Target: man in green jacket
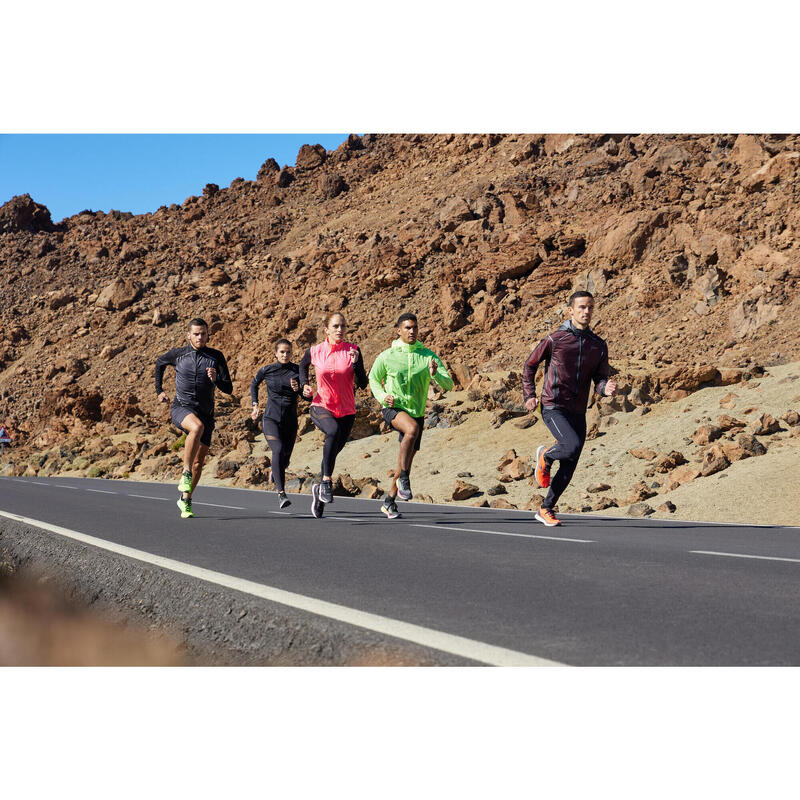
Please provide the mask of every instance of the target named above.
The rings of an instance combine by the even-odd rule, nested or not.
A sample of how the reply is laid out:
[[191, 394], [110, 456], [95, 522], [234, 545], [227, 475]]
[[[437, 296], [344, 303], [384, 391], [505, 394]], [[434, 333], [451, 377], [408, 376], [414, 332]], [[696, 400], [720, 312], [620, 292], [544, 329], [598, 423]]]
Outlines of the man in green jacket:
[[393, 342], [391, 347], [378, 355], [369, 374], [369, 383], [373, 394], [382, 406], [382, 414], [387, 423], [399, 432], [400, 449], [398, 463], [389, 492], [384, 500], [381, 510], [390, 520], [400, 516], [396, 503], [396, 496], [409, 501], [412, 497], [409, 474], [414, 455], [420, 448], [428, 389], [432, 378], [445, 391], [452, 389], [453, 381], [441, 359], [418, 340], [418, 322], [415, 314], [405, 313], [398, 318], [397, 329], [398, 339]]

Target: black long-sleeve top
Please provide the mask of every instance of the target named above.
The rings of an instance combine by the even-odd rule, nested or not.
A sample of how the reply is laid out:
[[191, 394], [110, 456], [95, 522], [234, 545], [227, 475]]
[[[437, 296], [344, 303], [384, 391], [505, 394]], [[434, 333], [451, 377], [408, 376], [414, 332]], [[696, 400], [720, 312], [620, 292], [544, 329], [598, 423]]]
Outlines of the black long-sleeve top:
[[[214, 397], [216, 388], [227, 394], [232, 394], [233, 386], [229, 370], [224, 356], [220, 351], [207, 347], [196, 349], [189, 345], [168, 351], [157, 359], [154, 374], [156, 395], [163, 391], [162, 384], [164, 371], [167, 365], [171, 365], [175, 368], [176, 392], [173, 404], [190, 408], [210, 417], [214, 417]], [[218, 372], [216, 381], [212, 382], [205, 371], [212, 366]]]
[[260, 384], [264, 382], [266, 386], [268, 395], [267, 404], [264, 417], [279, 423], [292, 415], [297, 416], [297, 403], [298, 397], [302, 391], [302, 386], [296, 391], [291, 388], [290, 380], [293, 378], [299, 382], [299, 368], [297, 364], [290, 362], [283, 364], [277, 361], [260, 369], [253, 380], [250, 387], [251, 398], [253, 403], [258, 403], [258, 393]]

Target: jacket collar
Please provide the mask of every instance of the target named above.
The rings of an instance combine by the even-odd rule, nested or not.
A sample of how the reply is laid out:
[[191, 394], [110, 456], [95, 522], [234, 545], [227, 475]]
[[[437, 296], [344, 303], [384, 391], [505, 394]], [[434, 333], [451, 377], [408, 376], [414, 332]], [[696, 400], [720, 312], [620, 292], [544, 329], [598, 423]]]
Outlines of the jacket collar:
[[582, 330], [575, 327], [571, 320], [566, 320], [558, 329], [568, 331], [578, 336], [585, 336], [592, 333], [591, 329], [588, 327]]
[[424, 346], [418, 338], [413, 344], [409, 345], [404, 342], [399, 338], [398, 338], [392, 342], [392, 348], [396, 348], [400, 350], [407, 351], [415, 352], [423, 348]]

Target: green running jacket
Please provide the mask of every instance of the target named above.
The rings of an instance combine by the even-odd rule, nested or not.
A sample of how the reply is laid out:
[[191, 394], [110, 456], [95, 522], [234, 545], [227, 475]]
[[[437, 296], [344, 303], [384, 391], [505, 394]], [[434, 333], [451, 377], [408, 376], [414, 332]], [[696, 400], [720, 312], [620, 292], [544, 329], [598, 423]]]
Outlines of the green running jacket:
[[394, 408], [405, 411], [411, 416], [418, 418], [424, 416], [430, 379], [429, 364], [432, 358], [438, 365], [437, 372], [433, 379], [444, 391], [453, 389], [453, 381], [441, 359], [419, 341], [409, 346], [399, 338], [393, 342], [391, 347], [378, 355], [369, 373], [369, 382], [372, 393], [383, 406], [387, 394], [395, 397]]

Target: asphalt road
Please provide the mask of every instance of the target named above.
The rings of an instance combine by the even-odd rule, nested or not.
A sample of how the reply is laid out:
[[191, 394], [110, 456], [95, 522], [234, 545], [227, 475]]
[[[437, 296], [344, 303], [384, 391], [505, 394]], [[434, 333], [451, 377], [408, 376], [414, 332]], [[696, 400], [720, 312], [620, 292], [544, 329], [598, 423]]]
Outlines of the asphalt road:
[[175, 504], [177, 489], [171, 484], [61, 478], [0, 478], [0, 511], [100, 539], [100, 544], [139, 558], [151, 556], [164, 566], [303, 609], [485, 663], [593, 665], [800, 665], [800, 528], [706, 524], [676, 521], [565, 516], [561, 528], [544, 528], [528, 512], [400, 503], [402, 518], [389, 522], [379, 511], [380, 502], [337, 497], [320, 521], [311, 517], [309, 495], [292, 495], [293, 505], [284, 512], [278, 511], [275, 493], [202, 486], [194, 493], [195, 519], [181, 520]]

